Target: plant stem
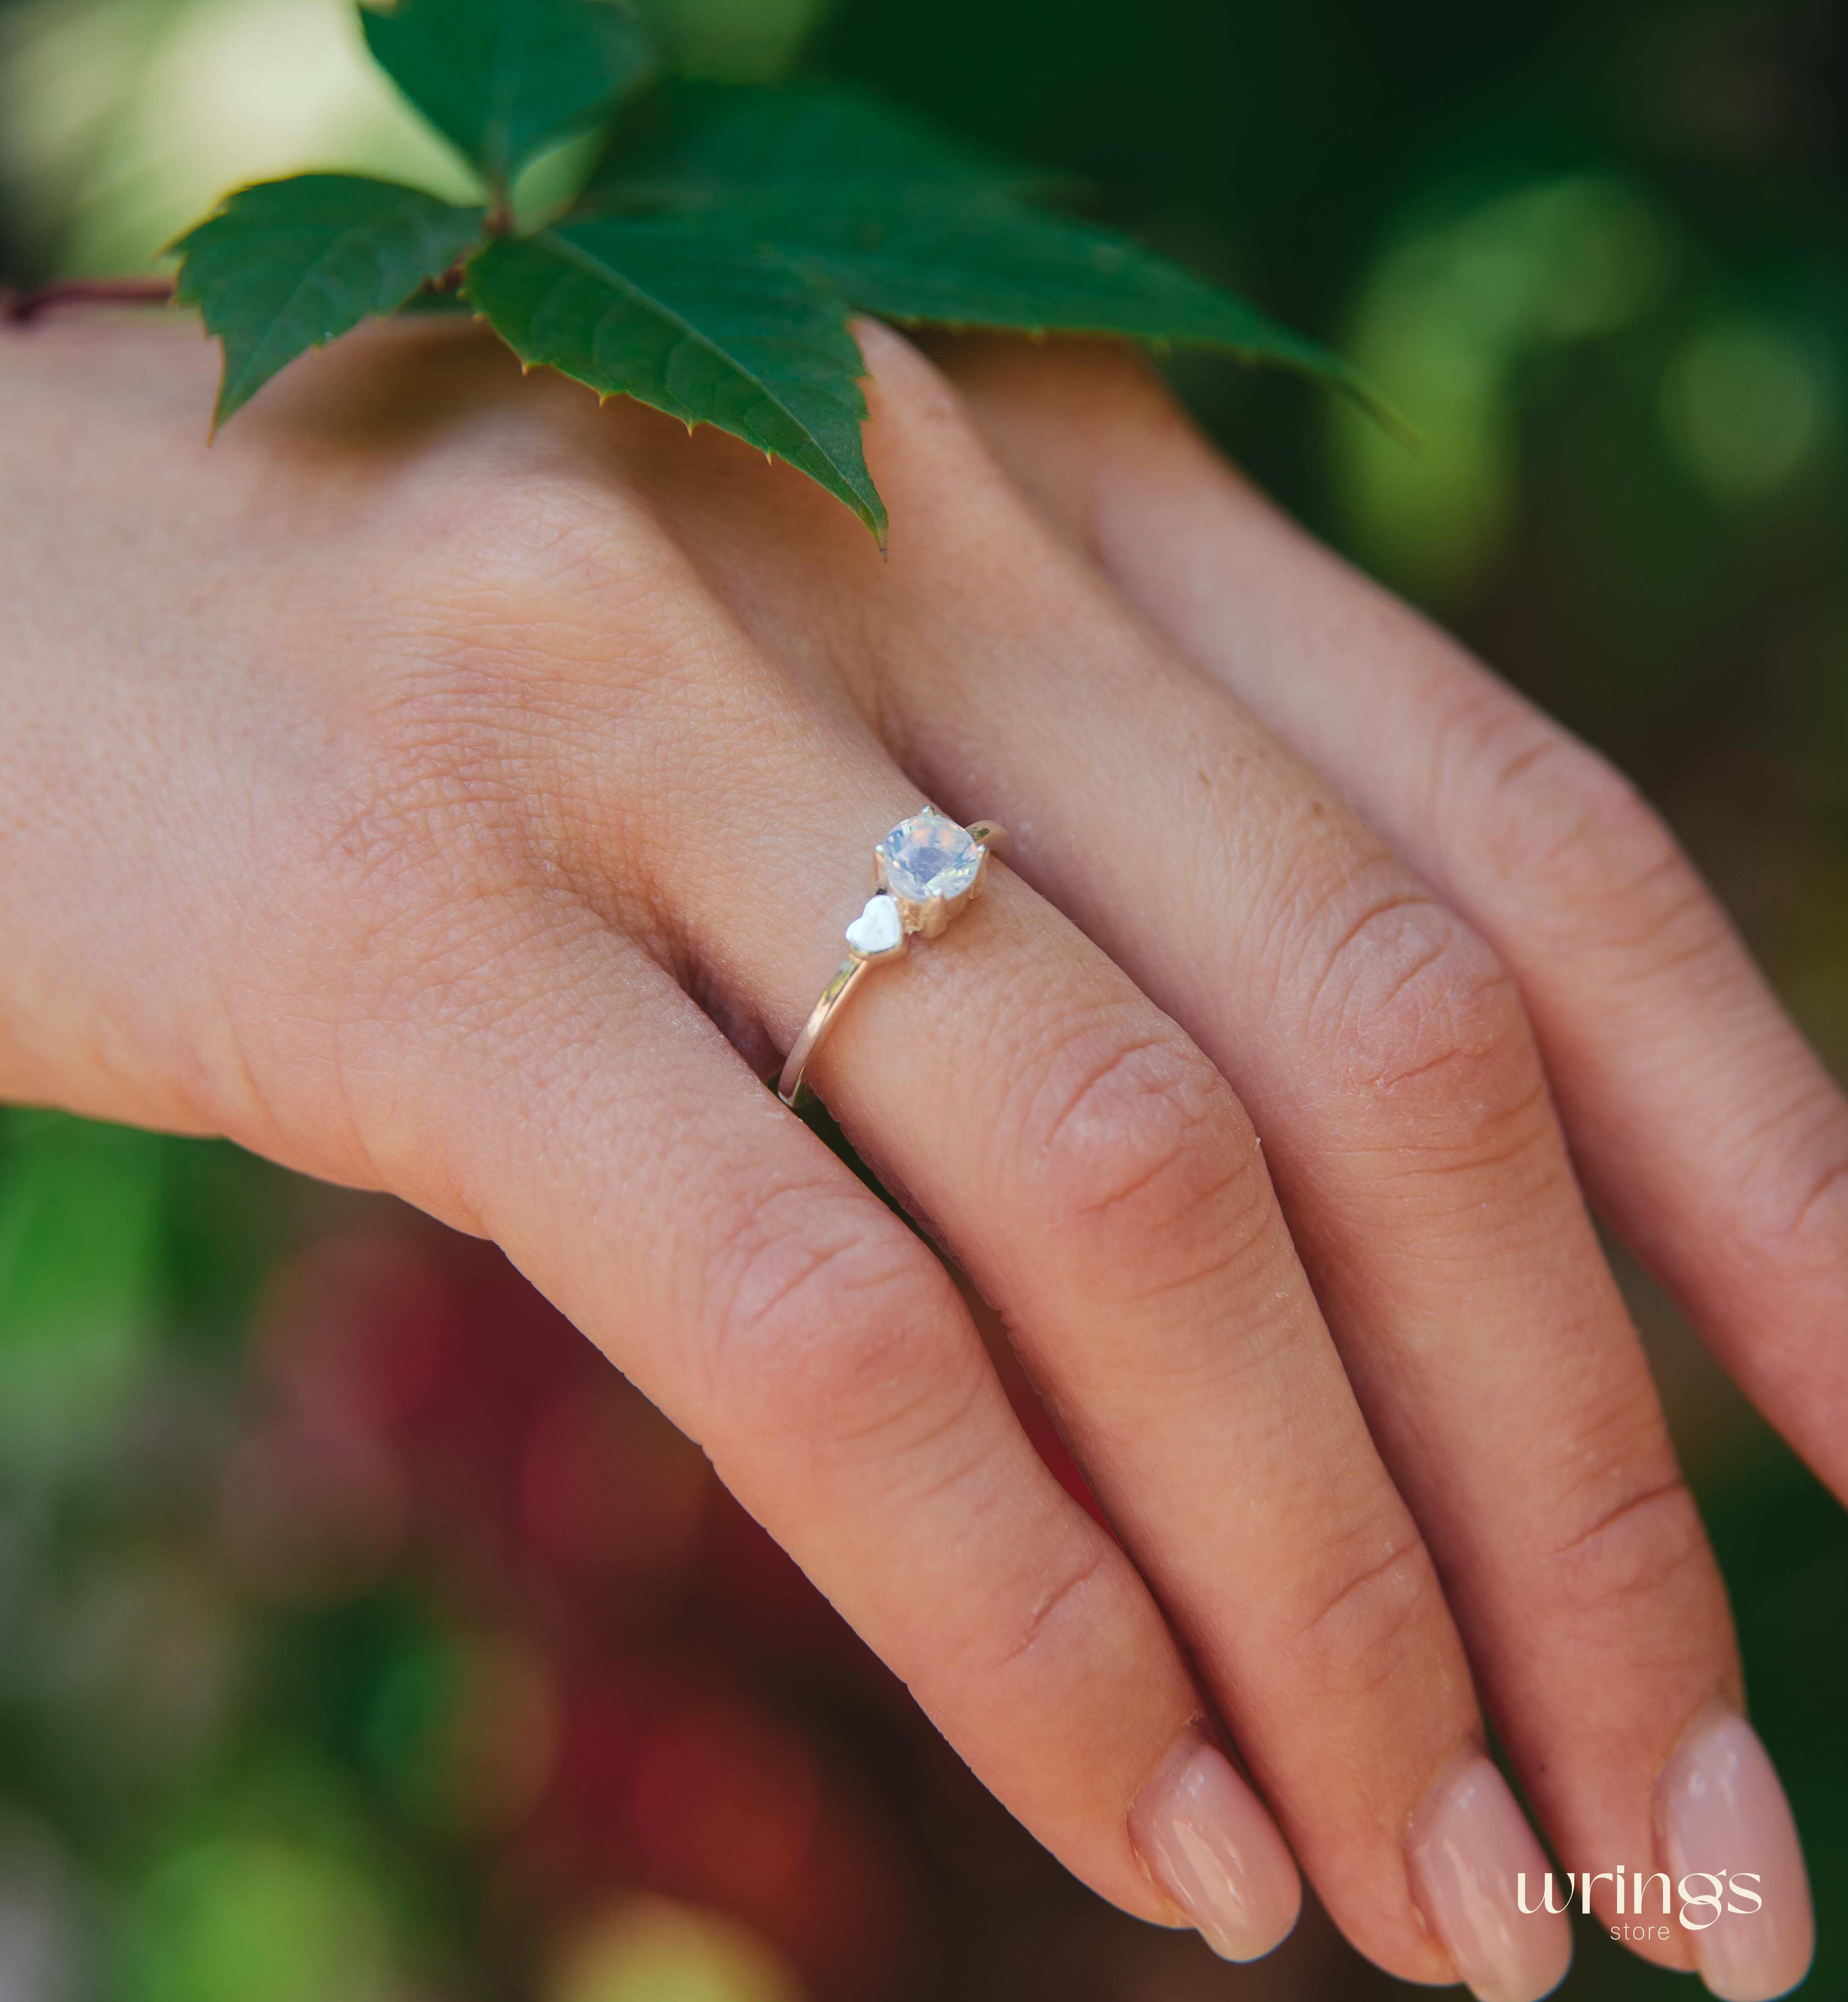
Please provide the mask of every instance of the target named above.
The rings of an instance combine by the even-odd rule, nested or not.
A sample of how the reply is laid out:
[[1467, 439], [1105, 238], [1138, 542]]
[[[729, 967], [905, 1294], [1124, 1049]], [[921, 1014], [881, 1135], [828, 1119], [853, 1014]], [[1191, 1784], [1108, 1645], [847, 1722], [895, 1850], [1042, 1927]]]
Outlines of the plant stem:
[[172, 278], [161, 278], [77, 279], [57, 281], [11, 295], [5, 300], [5, 316], [17, 323], [29, 323], [45, 313], [68, 305], [170, 304], [175, 291]]

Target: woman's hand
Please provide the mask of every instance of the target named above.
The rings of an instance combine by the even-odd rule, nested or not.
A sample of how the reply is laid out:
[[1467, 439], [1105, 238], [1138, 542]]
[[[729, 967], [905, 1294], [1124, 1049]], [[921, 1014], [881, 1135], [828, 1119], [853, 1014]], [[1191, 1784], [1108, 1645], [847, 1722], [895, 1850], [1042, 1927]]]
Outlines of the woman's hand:
[[[1565, 1921], [1515, 1910], [1548, 1865], [1482, 1747], [1479, 1692], [1567, 1871], [1759, 1873], [1762, 1910], [1644, 1947], [1735, 1998], [1781, 1993], [1809, 1958], [1808, 1898], [1782, 1793], [1746, 1727], [1724, 1594], [1567, 1157], [1824, 1477], [1848, 1488], [1848, 1113], [1658, 824], [1614, 775], [1408, 614], [1293, 532], [1205, 450], [1133, 365], [1111, 352], [958, 344], [944, 376], [874, 326], [869, 452], [895, 524], [889, 560], [819, 491], [732, 443], [515, 370], [469, 330], [395, 328], [303, 365], [204, 450], [211, 358], [183, 332], [65, 323], [0, 347], [0, 554], [12, 619], [0, 680], [0, 1094], [234, 1139], [314, 1174], [393, 1191], [507, 1250], [692, 1436], [1026, 1824], [1105, 1896], [1245, 1958], [1274, 1944], [1295, 1917], [1295, 1871], [1263, 1806], [1213, 1743], [1221, 1724], [1343, 1930], [1392, 1972], [1522, 2002], [1564, 1972]], [[838, 961], [873, 842], [924, 799], [1013, 832], [982, 904], [859, 992], [811, 1073], [851, 1138], [995, 1303], [1123, 1540], [1112, 1542], [1037, 1458], [943, 1267], [761, 1085]]]

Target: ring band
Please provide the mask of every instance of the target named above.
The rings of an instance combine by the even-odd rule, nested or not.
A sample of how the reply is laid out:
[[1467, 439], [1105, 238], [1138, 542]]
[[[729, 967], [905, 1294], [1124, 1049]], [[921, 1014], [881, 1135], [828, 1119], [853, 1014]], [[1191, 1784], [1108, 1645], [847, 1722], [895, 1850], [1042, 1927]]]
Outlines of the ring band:
[[989, 853], [1005, 839], [1005, 831], [993, 821], [979, 821], [964, 828], [929, 805], [892, 829], [873, 851], [873, 894], [846, 933], [848, 955], [824, 989], [784, 1062], [776, 1088], [783, 1104], [795, 1110], [810, 1097], [802, 1081], [808, 1064], [842, 1008], [870, 968], [902, 956], [912, 936], [935, 937], [984, 890]]

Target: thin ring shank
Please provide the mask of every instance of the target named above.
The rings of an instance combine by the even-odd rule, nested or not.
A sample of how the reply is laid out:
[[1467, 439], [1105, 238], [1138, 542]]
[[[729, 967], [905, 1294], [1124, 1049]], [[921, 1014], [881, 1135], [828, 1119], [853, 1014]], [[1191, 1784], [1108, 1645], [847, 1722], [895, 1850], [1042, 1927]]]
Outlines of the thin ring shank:
[[[793, 1111], [806, 1101], [803, 1085], [804, 1072], [840, 1007], [851, 995], [861, 975], [870, 965], [881, 963], [891, 954], [882, 950], [869, 959], [856, 950], [842, 964], [815, 1004], [783, 1064], [776, 1087], [779, 1100]], [[963, 829], [980, 852], [981, 864], [985, 867], [989, 855], [1006, 837], [1005, 829], [995, 821], [982, 819]], [[947, 916], [922, 928], [933, 932], [955, 916], [966, 897], [960, 895], [950, 905]], [[970, 899], [981, 894], [982, 881], [979, 867], [974, 885], [965, 894]], [[936, 818], [935, 809], [926, 805], [924, 814]], [[883, 886], [886, 879], [880, 874], [875, 881]]]
[[803, 1090], [802, 1079], [806, 1066], [828, 1031], [839, 1007], [846, 1002], [873, 962], [851, 954], [842, 964], [820, 996], [787, 1055], [777, 1086], [778, 1097], [790, 1110], [798, 1109]]

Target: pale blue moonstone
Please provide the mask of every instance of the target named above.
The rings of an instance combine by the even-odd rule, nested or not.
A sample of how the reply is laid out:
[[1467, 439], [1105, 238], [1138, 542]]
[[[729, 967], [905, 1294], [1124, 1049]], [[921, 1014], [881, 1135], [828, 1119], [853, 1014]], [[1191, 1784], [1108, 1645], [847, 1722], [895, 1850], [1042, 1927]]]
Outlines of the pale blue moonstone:
[[901, 821], [879, 846], [887, 885], [895, 895], [919, 904], [935, 897], [953, 898], [968, 888], [975, 881], [983, 853], [962, 827], [939, 813], [927, 811]]

